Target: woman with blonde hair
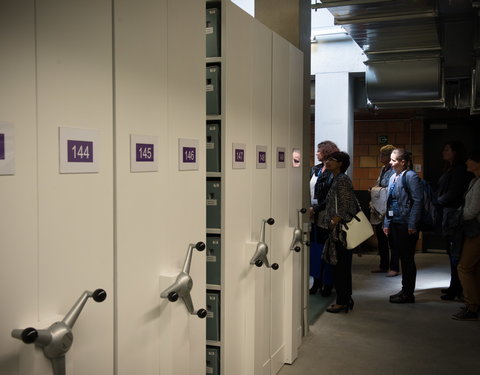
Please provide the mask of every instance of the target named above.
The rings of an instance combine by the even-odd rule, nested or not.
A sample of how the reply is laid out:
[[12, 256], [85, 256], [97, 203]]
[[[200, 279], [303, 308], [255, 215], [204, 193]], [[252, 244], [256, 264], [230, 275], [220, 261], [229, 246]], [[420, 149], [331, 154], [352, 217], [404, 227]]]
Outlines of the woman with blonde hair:
[[380, 148], [380, 153], [379, 160], [383, 164], [375, 186], [370, 189], [371, 196], [370, 209], [370, 221], [374, 228], [378, 244], [378, 251], [380, 258], [380, 262], [379, 266], [371, 271], [373, 273], [387, 273], [388, 278], [399, 274], [399, 261], [398, 254], [393, 251], [393, 247], [389, 244], [389, 240], [383, 231], [383, 222], [386, 211], [386, 201], [388, 194], [387, 189], [390, 178], [395, 172], [390, 165], [390, 158], [395, 146], [391, 145], [385, 145]]

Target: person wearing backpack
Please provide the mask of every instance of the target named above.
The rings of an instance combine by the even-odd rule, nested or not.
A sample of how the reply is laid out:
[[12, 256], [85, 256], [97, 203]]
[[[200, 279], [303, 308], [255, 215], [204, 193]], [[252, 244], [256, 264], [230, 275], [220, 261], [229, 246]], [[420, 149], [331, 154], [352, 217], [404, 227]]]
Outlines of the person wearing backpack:
[[424, 194], [424, 187], [417, 173], [413, 171], [412, 154], [402, 148], [397, 148], [392, 151], [390, 164], [395, 172], [390, 178], [388, 186], [387, 211], [384, 219], [383, 228], [385, 234], [391, 238], [391, 243], [394, 249], [399, 255], [402, 274], [402, 288], [400, 292], [390, 296], [390, 303], [415, 303], [415, 298], [414, 294], [416, 279], [415, 248], [419, 237], [418, 226], [422, 215]]
[[462, 297], [462, 287], [458, 276], [457, 267], [460, 256], [463, 238], [461, 231], [450, 228], [452, 219], [459, 207], [463, 206], [463, 198], [469, 183], [473, 175], [467, 172], [466, 165], [467, 155], [465, 147], [460, 141], [449, 141], [444, 146], [442, 150], [442, 158], [445, 164], [443, 173], [440, 177], [437, 184], [437, 200], [438, 204], [441, 208], [442, 213], [441, 232], [446, 241], [447, 253], [449, 257], [451, 274], [449, 287], [442, 290], [441, 300], [452, 300]]

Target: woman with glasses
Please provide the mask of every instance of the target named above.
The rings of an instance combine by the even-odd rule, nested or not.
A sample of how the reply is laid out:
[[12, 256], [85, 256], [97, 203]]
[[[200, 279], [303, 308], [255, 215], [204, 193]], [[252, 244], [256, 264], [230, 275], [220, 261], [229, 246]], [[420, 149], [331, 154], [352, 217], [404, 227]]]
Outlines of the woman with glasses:
[[[339, 151], [331, 154], [326, 160], [325, 164], [326, 168], [333, 176], [333, 181], [326, 199], [326, 203], [325, 214], [322, 219], [321, 226], [330, 231], [330, 235], [329, 240], [332, 239], [332, 243], [335, 261], [330, 263], [335, 263], [333, 267], [333, 280], [337, 295], [335, 303], [325, 310], [331, 313], [347, 312], [353, 309], [354, 303], [352, 297], [352, 275], [351, 271], [352, 263], [352, 251], [346, 249], [345, 244], [340, 235], [338, 235], [341, 231], [341, 222], [349, 222], [359, 210], [359, 205], [354, 193], [352, 182], [345, 173], [350, 164], [350, 158], [348, 154], [344, 152]], [[332, 259], [330, 251], [328, 256], [324, 250], [324, 254]]]

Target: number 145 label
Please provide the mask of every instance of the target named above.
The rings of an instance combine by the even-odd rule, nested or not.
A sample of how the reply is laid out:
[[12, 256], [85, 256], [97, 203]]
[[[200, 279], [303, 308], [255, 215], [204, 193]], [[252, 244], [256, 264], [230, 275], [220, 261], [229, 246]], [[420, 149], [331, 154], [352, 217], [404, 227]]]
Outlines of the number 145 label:
[[138, 143], [136, 143], [136, 161], [139, 162], [153, 162], [154, 160], [154, 144]]

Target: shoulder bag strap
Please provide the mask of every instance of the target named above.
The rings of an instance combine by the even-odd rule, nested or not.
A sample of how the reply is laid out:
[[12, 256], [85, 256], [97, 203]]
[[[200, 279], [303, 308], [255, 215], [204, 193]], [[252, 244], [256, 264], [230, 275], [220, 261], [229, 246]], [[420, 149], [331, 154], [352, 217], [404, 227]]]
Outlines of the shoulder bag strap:
[[407, 171], [404, 171], [402, 175], [402, 184], [404, 187], [408, 195], [410, 201], [412, 201], [412, 199], [409, 187], [408, 186], [406, 175]]

